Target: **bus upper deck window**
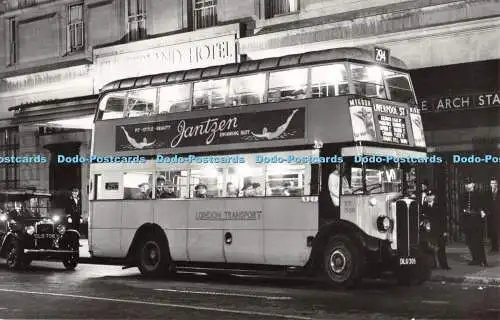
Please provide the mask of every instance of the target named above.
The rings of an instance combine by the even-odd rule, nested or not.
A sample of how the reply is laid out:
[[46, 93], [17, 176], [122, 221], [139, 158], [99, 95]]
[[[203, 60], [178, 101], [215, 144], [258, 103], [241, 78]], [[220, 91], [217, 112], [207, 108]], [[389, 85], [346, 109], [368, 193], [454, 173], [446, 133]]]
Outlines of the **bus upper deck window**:
[[336, 96], [349, 93], [344, 89], [348, 88], [348, 82], [345, 68], [344, 64], [335, 64], [329, 65], [315, 67], [311, 68], [311, 83], [312, 97], [315, 98]]
[[307, 82], [307, 69], [303, 68], [304, 69], [296, 69], [276, 72], [272, 72], [271, 71], [269, 81], [268, 102], [274, 102], [305, 99], [306, 98]]
[[384, 70], [384, 78], [387, 85], [389, 96], [388, 98], [391, 100], [404, 103], [415, 103], [415, 97], [412, 89], [410, 84], [409, 75], [390, 70]]
[[101, 119], [99, 120], [104, 120], [122, 118], [123, 116], [125, 104], [125, 93], [119, 93], [112, 96], [107, 97], [102, 100], [100, 108], [101, 112]]
[[193, 109], [198, 109], [218, 108], [226, 106], [227, 86], [227, 79], [221, 79], [219, 80], [211, 80], [199, 82], [194, 83], [193, 94]]
[[190, 84], [179, 84], [181, 85], [176, 85], [164, 87], [160, 88], [159, 99], [159, 113], [180, 112], [189, 111], [191, 106], [190, 97]]
[[127, 99], [127, 103], [128, 117], [135, 117], [146, 116], [154, 114], [155, 110], [156, 98], [156, 89], [148, 89], [144, 90], [138, 90], [129, 92]]
[[238, 77], [230, 79], [230, 89], [229, 94], [232, 107], [233, 106], [245, 105], [254, 104], [258, 104], [263, 102], [263, 98], [265, 87], [265, 74], [258, 74], [254, 75], [246, 76], [242, 77]]
[[353, 83], [355, 90], [355, 94], [363, 95], [369, 97], [375, 97], [385, 99], [387, 98], [384, 87], [383, 76], [383, 70], [378, 66], [370, 66], [354, 64], [351, 64], [351, 70]]

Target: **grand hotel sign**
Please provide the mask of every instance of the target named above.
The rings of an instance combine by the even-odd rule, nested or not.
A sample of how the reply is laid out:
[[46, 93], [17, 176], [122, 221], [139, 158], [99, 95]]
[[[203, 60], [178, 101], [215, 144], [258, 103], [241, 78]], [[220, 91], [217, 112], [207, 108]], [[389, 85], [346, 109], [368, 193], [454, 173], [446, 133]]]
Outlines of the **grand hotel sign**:
[[182, 70], [191, 69], [238, 62], [238, 58], [236, 46], [236, 38], [234, 34], [224, 36], [173, 45], [157, 47], [143, 50], [120, 53], [100, 53], [99, 50], [95, 50], [94, 62], [96, 70], [96, 88], [97, 90], [107, 83], [115, 80], [132, 77]]

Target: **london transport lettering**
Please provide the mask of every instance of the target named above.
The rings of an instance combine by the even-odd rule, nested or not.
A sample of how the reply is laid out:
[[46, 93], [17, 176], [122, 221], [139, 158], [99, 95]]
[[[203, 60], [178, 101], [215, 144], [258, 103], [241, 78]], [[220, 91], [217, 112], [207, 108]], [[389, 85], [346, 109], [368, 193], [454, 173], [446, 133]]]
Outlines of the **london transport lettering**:
[[294, 139], [300, 139], [305, 137], [305, 108], [294, 108], [269, 111], [199, 118], [124, 125], [116, 127], [116, 151], [121, 151], [142, 149], [173, 148], [191, 146], [212, 145]]
[[202, 211], [196, 212], [195, 217], [196, 220], [223, 221], [224, 220], [261, 220], [262, 211], [253, 211], [249, 210], [247, 211]]
[[431, 98], [423, 98], [420, 102], [420, 108], [422, 112], [440, 112], [445, 111], [466, 110], [478, 108], [500, 107], [500, 93], [486, 93], [475, 95], [462, 95], [445, 97]]

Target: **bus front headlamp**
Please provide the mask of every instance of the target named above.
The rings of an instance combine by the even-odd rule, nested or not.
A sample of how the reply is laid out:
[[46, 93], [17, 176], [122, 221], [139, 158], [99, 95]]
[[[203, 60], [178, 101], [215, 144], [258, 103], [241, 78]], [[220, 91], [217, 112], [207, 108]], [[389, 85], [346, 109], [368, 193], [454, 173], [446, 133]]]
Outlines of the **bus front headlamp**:
[[380, 232], [386, 232], [393, 228], [393, 220], [386, 216], [379, 216], [377, 220], [377, 227]]

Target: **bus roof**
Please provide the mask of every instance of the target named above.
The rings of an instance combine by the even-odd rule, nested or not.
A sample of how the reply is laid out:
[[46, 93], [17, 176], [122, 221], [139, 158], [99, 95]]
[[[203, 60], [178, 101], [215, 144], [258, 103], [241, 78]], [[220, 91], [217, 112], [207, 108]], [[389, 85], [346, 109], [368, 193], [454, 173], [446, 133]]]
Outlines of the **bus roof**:
[[[123, 89], [131, 89], [140, 88], [151, 85], [159, 85], [172, 84], [187, 81], [193, 81], [234, 75], [244, 73], [252, 73], [260, 71], [267, 71], [275, 69], [337, 61], [359, 61], [369, 63], [375, 63], [374, 58], [374, 51], [363, 48], [339, 48], [296, 54], [279, 57], [268, 58], [260, 60], [249, 60], [243, 62], [210, 67], [172, 72], [117, 80], [107, 84], [101, 89], [101, 93]], [[407, 66], [401, 60], [391, 56], [387, 66], [398, 69], [406, 70]]]

